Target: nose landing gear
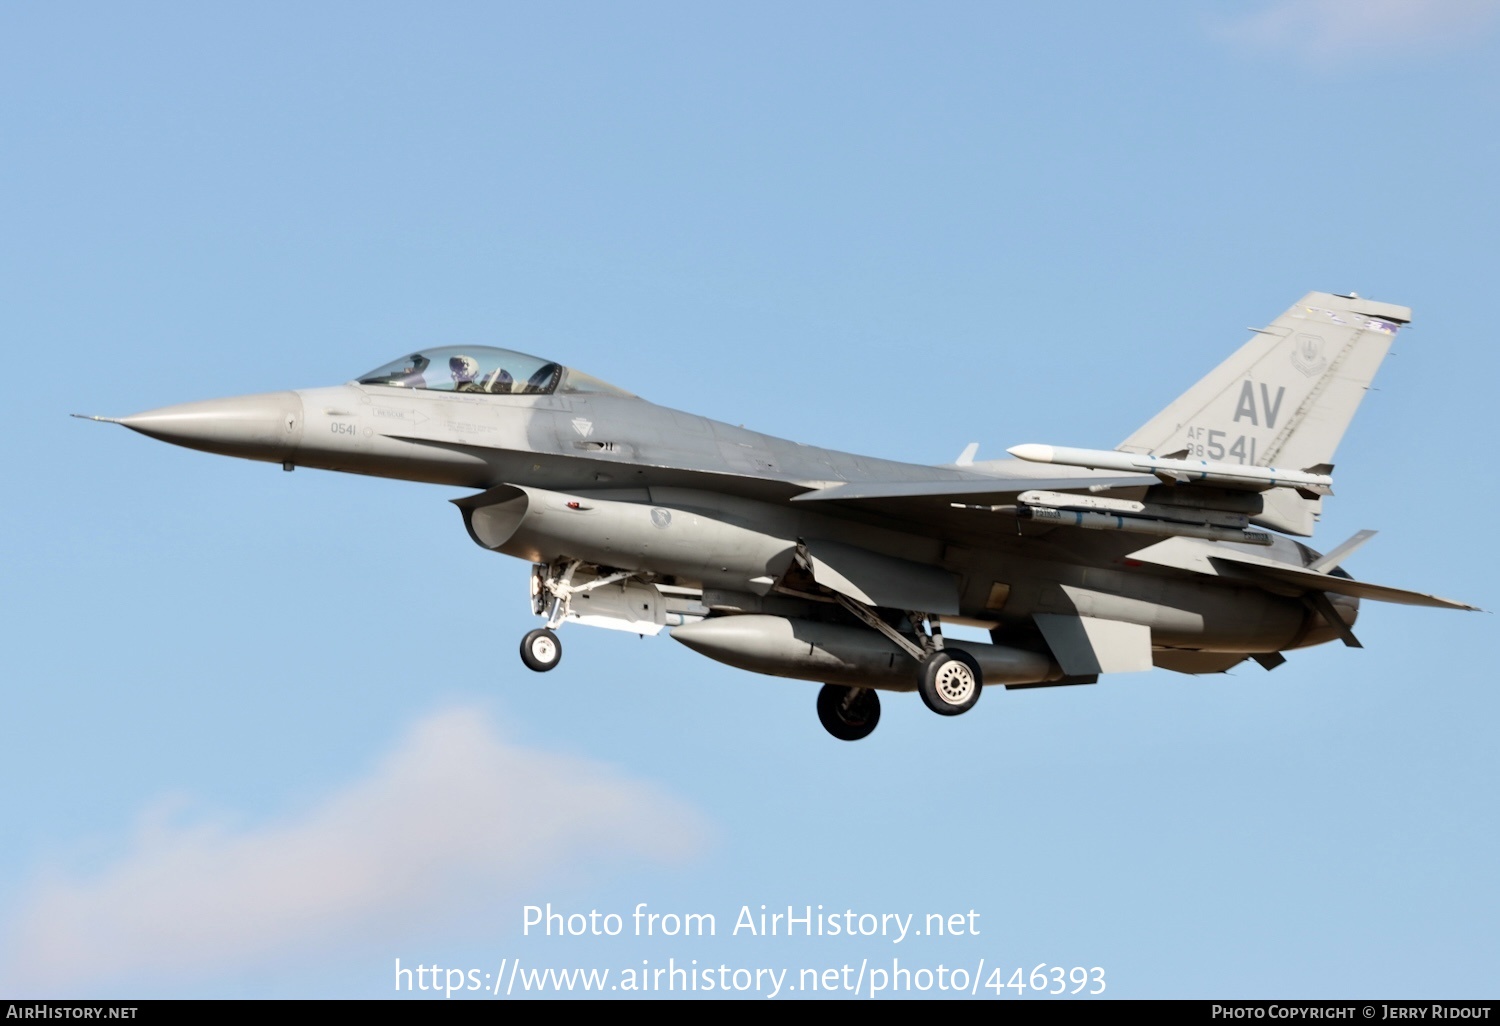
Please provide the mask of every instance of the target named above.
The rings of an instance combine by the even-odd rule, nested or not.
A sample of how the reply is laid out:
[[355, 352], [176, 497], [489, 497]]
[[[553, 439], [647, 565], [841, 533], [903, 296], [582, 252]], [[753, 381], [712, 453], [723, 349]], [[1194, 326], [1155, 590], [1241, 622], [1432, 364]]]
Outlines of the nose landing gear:
[[569, 617], [574, 596], [617, 582], [643, 576], [636, 571], [620, 571], [592, 578], [579, 585], [572, 584], [575, 574], [583, 564], [579, 559], [564, 562], [534, 565], [530, 586], [533, 613], [548, 617], [545, 627], [534, 629], [525, 635], [519, 648], [522, 660], [532, 671], [545, 672], [554, 668], [560, 660], [562, 647], [555, 630]]
[[561, 657], [561, 645], [557, 634], [549, 628], [543, 627], [528, 632], [521, 641], [520, 654], [523, 663], [530, 669], [537, 672], [545, 672], [557, 667]]

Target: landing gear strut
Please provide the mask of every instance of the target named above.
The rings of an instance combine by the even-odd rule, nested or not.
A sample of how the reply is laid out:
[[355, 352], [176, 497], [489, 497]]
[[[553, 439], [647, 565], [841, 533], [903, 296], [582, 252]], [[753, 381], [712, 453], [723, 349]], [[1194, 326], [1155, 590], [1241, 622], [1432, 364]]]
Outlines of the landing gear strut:
[[825, 684], [820, 691], [817, 700], [817, 712], [823, 727], [835, 738], [846, 741], [856, 741], [868, 736], [878, 724], [880, 715], [880, 704], [877, 692], [871, 689]]
[[649, 579], [651, 575], [635, 571], [620, 571], [590, 578], [584, 584], [573, 585], [574, 574], [584, 565], [580, 559], [534, 565], [530, 585], [533, 613], [547, 616], [546, 626], [527, 633], [521, 642], [521, 658], [527, 667], [538, 672], [545, 672], [556, 666], [561, 656], [561, 645], [555, 630], [568, 618], [574, 597], [604, 586], [629, 579]]
[[[960, 649], [946, 649], [942, 633], [942, 623], [939, 615], [917, 610], [904, 610], [912, 633], [904, 634], [885, 620], [877, 608], [847, 594], [830, 589], [832, 599], [856, 619], [885, 637], [916, 663], [915, 687], [929, 709], [943, 716], [956, 716], [968, 711], [976, 704], [983, 686], [983, 674], [977, 660]], [[846, 737], [839, 731], [849, 729], [825, 713], [826, 697], [833, 685], [826, 685], [819, 697], [819, 714], [824, 726], [837, 737]], [[800, 540], [793, 556], [805, 571], [816, 576], [814, 559]], [[865, 736], [874, 727], [872, 722], [867, 729], [849, 740]], [[875, 702], [875, 693], [866, 689], [844, 689], [867, 692]], [[854, 700], [843, 698], [845, 708]]]

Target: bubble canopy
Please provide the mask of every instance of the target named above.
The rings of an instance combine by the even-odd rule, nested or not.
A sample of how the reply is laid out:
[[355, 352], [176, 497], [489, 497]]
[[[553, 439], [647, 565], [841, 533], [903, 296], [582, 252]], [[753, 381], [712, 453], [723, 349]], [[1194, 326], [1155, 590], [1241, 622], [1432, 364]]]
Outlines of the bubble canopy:
[[449, 346], [419, 350], [356, 378], [357, 384], [452, 392], [500, 395], [545, 395], [555, 393], [599, 393], [633, 398], [631, 393], [577, 370], [520, 352], [485, 346]]

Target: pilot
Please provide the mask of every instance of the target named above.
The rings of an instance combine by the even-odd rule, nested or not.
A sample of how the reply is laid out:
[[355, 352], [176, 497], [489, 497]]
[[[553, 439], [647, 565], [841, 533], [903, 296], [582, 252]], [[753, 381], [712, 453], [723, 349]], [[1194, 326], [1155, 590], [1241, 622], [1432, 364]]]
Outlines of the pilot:
[[457, 355], [449, 359], [450, 372], [455, 383], [455, 392], [483, 392], [485, 388], [474, 380], [479, 370], [479, 365], [475, 359], [466, 355]]

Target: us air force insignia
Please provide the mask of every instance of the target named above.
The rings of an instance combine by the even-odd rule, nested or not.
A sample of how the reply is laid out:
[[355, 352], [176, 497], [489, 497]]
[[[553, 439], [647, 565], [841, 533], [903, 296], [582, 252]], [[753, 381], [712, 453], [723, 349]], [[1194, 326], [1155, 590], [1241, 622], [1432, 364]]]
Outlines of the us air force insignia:
[[1306, 334], [1299, 334], [1296, 338], [1291, 359], [1295, 368], [1305, 375], [1311, 377], [1322, 372], [1328, 366], [1328, 361], [1322, 354], [1323, 341], [1320, 337]]
[[664, 529], [670, 524], [671, 518], [671, 514], [669, 510], [657, 507], [652, 509], [650, 514], [654, 526], [660, 529]]
[[593, 426], [592, 422], [586, 418], [582, 417], [578, 417], [571, 421], [573, 427], [580, 436], [586, 438], [592, 434]]

